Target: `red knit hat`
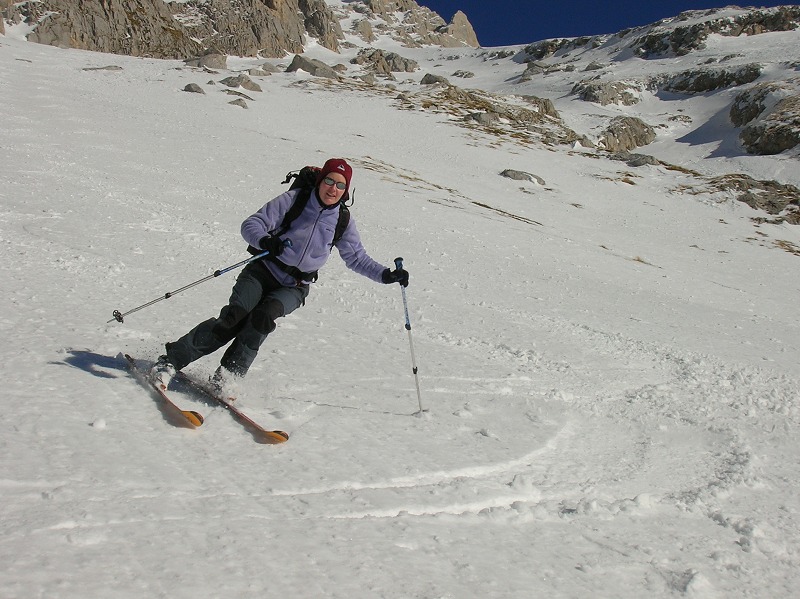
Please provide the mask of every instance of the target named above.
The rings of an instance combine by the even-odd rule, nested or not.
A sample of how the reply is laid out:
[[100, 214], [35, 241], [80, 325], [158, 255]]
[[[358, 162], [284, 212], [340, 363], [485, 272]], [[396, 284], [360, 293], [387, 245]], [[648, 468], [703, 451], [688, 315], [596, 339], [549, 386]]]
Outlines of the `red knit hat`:
[[345, 181], [346, 185], [345, 194], [349, 191], [349, 187], [352, 174], [352, 169], [348, 163], [344, 159], [338, 158], [333, 158], [326, 161], [324, 165], [317, 175], [316, 186], [319, 186], [323, 179], [333, 172], [338, 173], [345, 177]]

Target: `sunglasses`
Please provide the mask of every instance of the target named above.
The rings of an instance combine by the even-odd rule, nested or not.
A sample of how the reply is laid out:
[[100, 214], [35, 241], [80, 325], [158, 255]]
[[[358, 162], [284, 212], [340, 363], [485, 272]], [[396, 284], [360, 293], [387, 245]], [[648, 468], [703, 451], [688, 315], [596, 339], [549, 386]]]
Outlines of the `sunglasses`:
[[337, 189], [341, 190], [345, 190], [347, 186], [345, 182], [338, 182], [329, 177], [323, 178], [323, 183], [329, 186], [333, 186], [335, 185]]

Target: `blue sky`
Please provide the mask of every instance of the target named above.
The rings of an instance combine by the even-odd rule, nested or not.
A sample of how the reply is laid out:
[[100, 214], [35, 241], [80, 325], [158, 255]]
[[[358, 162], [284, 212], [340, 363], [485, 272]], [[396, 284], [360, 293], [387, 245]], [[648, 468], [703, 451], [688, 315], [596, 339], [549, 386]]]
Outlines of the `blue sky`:
[[[626, 28], [649, 24], [663, 18], [675, 16], [685, 10], [705, 9], [736, 4], [733, 0], [718, 2], [709, 0], [697, 1], [607, 0], [603, 2], [596, 0], [549, 0], [545, 2], [534, 0], [417, 0], [418, 4], [430, 8], [449, 21], [458, 9], [466, 13], [476, 32], [482, 46], [487, 47], [529, 43], [555, 37], [573, 37], [617, 32]], [[776, 6], [790, 2], [762, 2], [752, 3], [758, 6]], [[739, 5], [747, 6], [746, 2]]]

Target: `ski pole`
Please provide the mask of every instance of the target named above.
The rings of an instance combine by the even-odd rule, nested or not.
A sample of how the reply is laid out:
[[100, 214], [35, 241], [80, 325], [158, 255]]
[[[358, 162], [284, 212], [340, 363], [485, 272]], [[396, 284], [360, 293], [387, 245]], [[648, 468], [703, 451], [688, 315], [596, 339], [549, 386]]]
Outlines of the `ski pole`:
[[[409, 314], [405, 287], [401, 286], [401, 290], [406, 322], [405, 323], [405, 327], [408, 332], [412, 365], [412, 369], [415, 379], [416, 390], [418, 399], [419, 409], [418, 414], [426, 411], [422, 407], [420, 388], [418, 374], [418, 369], [415, 357]], [[394, 260], [395, 267], [399, 270], [403, 268], [403, 259], [399, 257]]]
[[[113, 318], [107, 322], [107, 324], [116, 321], [122, 323], [124, 322], [124, 317], [162, 301], [168, 299], [177, 294], [196, 286], [209, 280], [215, 278], [266, 256], [271, 252], [263, 251], [247, 259], [219, 270], [214, 271], [212, 274], [191, 283], [174, 291], [168, 292], [165, 295], [123, 313], [118, 310], [114, 310], [112, 314]], [[291, 240], [287, 239], [283, 241], [284, 247], [291, 247]]]

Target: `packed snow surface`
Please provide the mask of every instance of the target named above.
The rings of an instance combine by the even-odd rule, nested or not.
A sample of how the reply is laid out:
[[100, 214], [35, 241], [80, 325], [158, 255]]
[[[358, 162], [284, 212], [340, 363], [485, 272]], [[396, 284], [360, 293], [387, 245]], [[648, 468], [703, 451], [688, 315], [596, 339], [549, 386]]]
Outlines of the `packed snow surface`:
[[[689, 192], [689, 174], [658, 166], [634, 169], [587, 152], [495, 138], [431, 110], [399, 110], [394, 96], [343, 85], [322, 85], [301, 72], [261, 78], [247, 110], [231, 105], [216, 75], [185, 68], [180, 62], [110, 56], [27, 44], [13, 30], [0, 41], [0, 240], [3, 413], [0, 441], [0, 593], [5, 599], [103, 597], [125, 598], [364, 597], [464, 598], [469, 597], [791, 597], [800, 587], [800, 439], [800, 331], [797, 314], [800, 227], [753, 223], [758, 213], [738, 202]], [[183, 429], [126, 368], [123, 352], [151, 362], [174, 339], [222, 307], [237, 273], [228, 273], [111, 324], [112, 310], [124, 312], [248, 257], [238, 231], [241, 221], [283, 190], [285, 172], [342, 155], [354, 165], [355, 217], [368, 252], [387, 266], [400, 255], [412, 276], [407, 295], [423, 408], [419, 409], [400, 287], [376, 284], [347, 270], [335, 251], [303, 309], [282, 320], [240, 388], [239, 406], [259, 422], [292, 435], [285, 445], [261, 445], [225, 411], [195, 401], [208, 417], [200, 430]], [[660, 158], [690, 159], [705, 173], [752, 165], [752, 174], [790, 182], [797, 158], [721, 158], [701, 166], [703, 146], [660, 142]], [[513, 181], [497, 175], [509, 167], [538, 175], [546, 184]], [[195, 362], [187, 371], [204, 378], [216, 368], [218, 354]], [[188, 82], [204, 86], [205, 95], [182, 92]], [[575, 123], [581, 118], [575, 104], [564, 113]]]

